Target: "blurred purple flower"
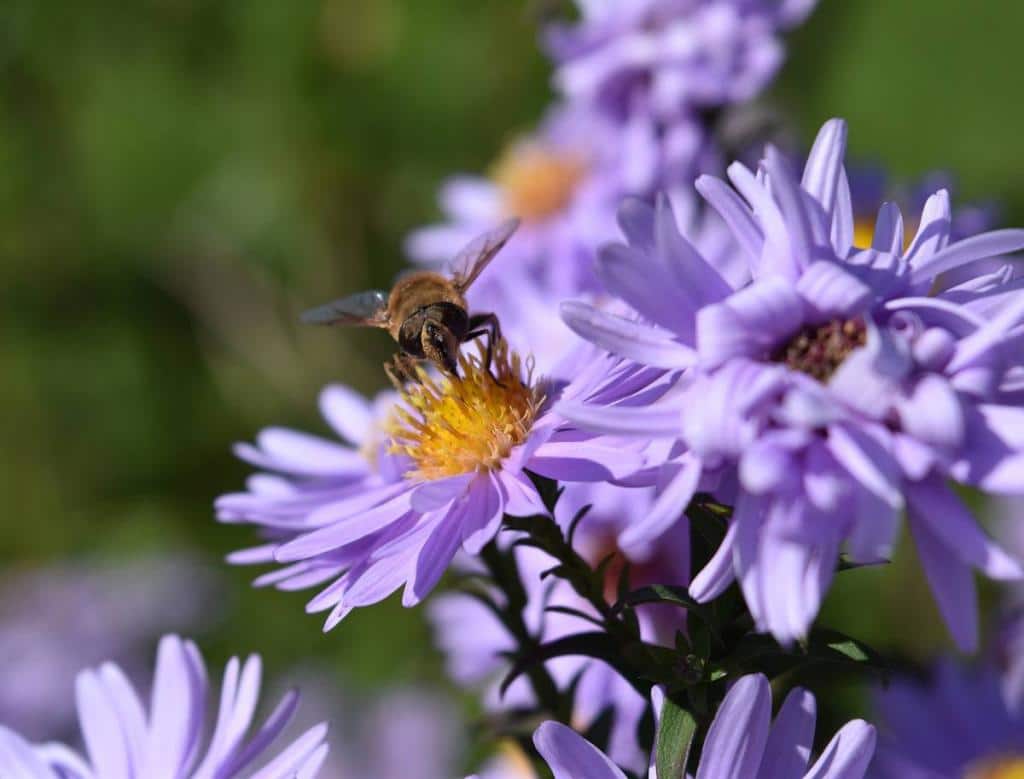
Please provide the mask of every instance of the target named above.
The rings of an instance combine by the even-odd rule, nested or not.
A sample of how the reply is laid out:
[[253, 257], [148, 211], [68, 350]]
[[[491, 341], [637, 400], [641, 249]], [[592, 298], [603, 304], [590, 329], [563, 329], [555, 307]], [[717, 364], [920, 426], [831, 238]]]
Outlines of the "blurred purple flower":
[[[873, 779], [1014, 779], [1024, 774], [1024, 686], [1008, 686], [1006, 673], [990, 661], [969, 667], [947, 659], [936, 663], [927, 679], [897, 678], [875, 694], [875, 705], [880, 717], [879, 749], [870, 774]], [[1018, 654], [1014, 666], [1019, 669], [1024, 654]]]
[[815, 0], [766, 1], [756, 0], [577, 0], [581, 18], [573, 23], [551, 23], [546, 34], [547, 48], [558, 64], [554, 79], [557, 87], [572, 102], [595, 107], [616, 118], [632, 116], [640, 107], [662, 120], [673, 120], [703, 109], [744, 101], [754, 97], [773, 79], [784, 58], [784, 50], [778, 32], [800, 22], [815, 5]]
[[[885, 168], [879, 165], [862, 164], [848, 166], [851, 201], [855, 221], [854, 236], [854, 245], [863, 248], [871, 246], [877, 207], [881, 203], [887, 201], [895, 202], [904, 214], [919, 214], [930, 196], [940, 190], [947, 190], [953, 200], [955, 181], [952, 175], [939, 171], [929, 173], [915, 180], [908, 186], [894, 186]], [[950, 241], [957, 241], [995, 228], [1000, 220], [1000, 210], [995, 201], [957, 206], [950, 213]], [[915, 225], [909, 224], [907, 234], [914, 232]]]
[[[374, 690], [370, 696], [353, 696], [347, 688], [335, 683], [331, 669], [307, 666], [284, 676], [289, 685], [302, 690], [302, 708], [283, 735], [286, 739], [293, 734], [297, 736], [316, 723], [324, 721], [332, 723], [331, 749], [318, 774], [318, 779], [352, 779], [357, 776], [372, 779], [449, 779], [454, 776], [465, 740], [464, 730], [453, 702], [439, 693], [416, 687], [401, 687]], [[402, 749], [395, 749], [396, 737], [401, 739]]]
[[562, 307], [567, 321], [581, 335], [628, 359], [668, 369], [683, 369], [675, 390], [647, 408], [611, 409], [564, 400], [556, 410], [589, 430], [675, 439], [683, 445], [661, 472], [661, 496], [645, 520], [632, 529], [633, 540], [655, 537], [672, 522], [697, 490], [711, 491], [736, 508], [724, 543], [690, 588], [697, 599], [710, 600], [737, 578], [758, 626], [786, 642], [804, 636], [831, 581], [842, 542], [856, 561], [876, 561], [889, 556], [902, 508], [908, 508], [910, 528], [941, 612], [961, 648], [971, 649], [978, 638], [972, 567], [995, 579], [1020, 579], [1022, 567], [987, 538], [945, 480], [951, 479], [994, 493], [1024, 492], [1024, 290], [1004, 267], [949, 288], [936, 282], [944, 273], [1024, 248], [1024, 230], [1001, 230], [950, 243], [949, 195], [942, 190], [927, 200], [915, 239], [904, 249], [902, 216], [893, 204], [881, 205], [870, 250], [853, 247], [853, 216], [843, 163], [846, 124], [836, 119], [823, 126], [799, 181], [771, 146], [756, 174], [737, 162], [728, 169], [736, 190], [712, 177], [699, 178], [696, 186], [728, 224], [749, 262], [749, 281], [736, 288], [679, 233], [667, 200], [654, 209], [635, 201], [624, 205], [620, 220], [629, 245], [613, 245], [602, 252], [597, 271], [603, 282], [645, 318], [641, 323], [576, 303]]
[[0, 722], [17, 723], [21, 733], [29, 740], [69, 736], [75, 724], [75, 707], [68, 694], [81, 667], [115, 658], [132, 679], [140, 678], [149, 661], [141, 655], [150, 651], [150, 643], [166, 629], [197, 631], [217, 617], [209, 596], [215, 580], [215, 572], [188, 556], [142, 557], [122, 564], [60, 564], [38, 569], [7, 572], [0, 580], [0, 711]]
[[[349, 391], [332, 389], [323, 402], [324, 413], [348, 443], [335, 443], [305, 434], [275, 429], [260, 435], [260, 448], [242, 446], [237, 450], [247, 461], [276, 474], [254, 476], [247, 493], [225, 496], [215, 504], [221, 520], [253, 522], [267, 531], [269, 543], [230, 556], [233, 563], [286, 563], [285, 567], [257, 579], [257, 584], [272, 584], [288, 590], [327, 585], [307, 606], [309, 612], [330, 611], [324, 629], [331, 629], [353, 608], [379, 602], [404, 585], [403, 605], [416, 605], [433, 589], [460, 547], [472, 556], [497, 534], [504, 514], [531, 515], [545, 510], [527, 471], [565, 482], [594, 482], [624, 477], [644, 464], [638, 446], [580, 432], [550, 413], [550, 403], [558, 397], [576, 397], [606, 403], [643, 402], [662, 372], [630, 364], [608, 368], [621, 361], [598, 358], [568, 382], [547, 381], [535, 384], [518, 359], [500, 346], [488, 371], [481, 356], [460, 356], [460, 381], [436, 380], [424, 374], [422, 383], [411, 385], [382, 420]], [[381, 468], [381, 446], [389, 452]]]
[[[837, 732], [816, 762], [808, 768], [813, 743], [816, 714], [815, 696], [797, 687], [787, 697], [773, 723], [771, 688], [765, 675], [753, 674], [741, 678], [730, 689], [713, 720], [704, 744], [696, 776], [702, 779], [862, 779], [875, 750], [875, 728], [861, 720], [852, 720]], [[626, 779], [625, 773], [608, 757], [574, 731], [556, 722], [545, 722], [534, 734], [535, 745], [550, 767], [556, 779]]]
[[[607, 570], [608, 598], [615, 600], [617, 583], [625, 561], [630, 563], [630, 584], [634, 588], [656, 583], [686, 587], [689, 580], [689, 537], [685, 518], [672, 528], [657, 546], [627, 553], [617, 547], [617, 537], [631, 517], [642, 516], [651, 503], [650, 490], [619, 488], [604, 484], [593, 487], [573, 484], [558, 504], [564, 526], [582, 503], [595, 506], [575, 531], [575, 545], [582, 556], [595, 566], [609, 554], [616, 554]], [[492, 711], [536, 704], [530, 685], [523, 677], [514, 682], [502, 697], [497, 679], [506, 665], [502, 653], [516, 649], [515, 641], [490, 609], [468, 594], [452, 593], [435, 598], [428, 611], [435, 628], [435, 639], [445, 652], [449, 674], [459, 683], [468, 687], [491, 681], [483, 703]], [[586, 657], [568, 656], [547, 663], [547, 668], [561, 688], [577, 679], [573, 723], [585, 731], [611, 706], [614, 716], [608, 752], [618, 763], [636, 771], [646, 766], [647, 757], [638, 749], [635, 734], [648, 705], [645, 698], [607, 664]], [[555, 565], [554, 559], [534, 548], [518, 547], [515, 553], [527, 599], [524, 621], [531, 632], [544, 642], [593, 629], [585, 620], [565, 613], [546, 611], [549, 606], [569, 607], [600, 618], [565, 580], [541, 579], [541, 573]], [[676, 631], [685, 630], [685, 613], [676, 607], [642, 606], [637, 609], [643, 640], [672, 647]], [[465, 561], [465, 567], [475, 571], [472, 561]], [[493, 590], [489, 595], [500, 600], [501, 594]]]
[[[449, 260], [468, 240], [511, 215], [523, 220], [519, 231], [484, 277], [470, 290], [469, 301], [473, 306], [497, 311], [514, 344], [521, 325], [529, 326], [533, 300], [538, 300], [549, 310], [561, 299], [598, 289], [592, 271], [595, 249], [615, 237], [614, 216], [618, 204], [624, 195], [651, 196], [657, 188], [670, 188], [691, 181], [697, 170], [711, 166], [705, 134], [697, 124], [681, 124], [668, 135], [656, 129], [645, 114], [639, 112], [623, 127], [586, 111], [562, 106], [553, 110], [535, 133], [514, 143], [493, 167], [489, 177], [455, 176], [444, 184], [439, 197], [446, 222], [414, 231], [407, 240], [407, 252], [416, 261], [437, 267]], [[551, 364], [547, 343], [535, 342], [525, 347], [536, 355], [544, 368]]]
[[81, 672], [76, 680], [76, 698], [85, 756], [57, 742], [32, 746], [16, 733], [0, 725], [0, 776], [22, 779], [117, 779], [121, 777], [143, 777], [153, 779], [232, 779], [251, 767], [259, 758], [264, 758], [262, 768], [247, 775], [255, 779], [313, 779], [327, 754], [326, 724], [317, 725], [271, 757], [269, 749], [294, 714], [298, 704], [298, 693], [287, 694], [250, 739], [246, 739], [258, 701], [261, 672], [260, 657], [252, 655], [242, 665], [236, 657], [230, 660], [224, 673], [217, 719], [211, 735], [205, 734], [210, 688], [203, 660], [195, 645], [170, 634], [160, 641], [148, 712], [120, 667], [108, 662], [95, 669]]

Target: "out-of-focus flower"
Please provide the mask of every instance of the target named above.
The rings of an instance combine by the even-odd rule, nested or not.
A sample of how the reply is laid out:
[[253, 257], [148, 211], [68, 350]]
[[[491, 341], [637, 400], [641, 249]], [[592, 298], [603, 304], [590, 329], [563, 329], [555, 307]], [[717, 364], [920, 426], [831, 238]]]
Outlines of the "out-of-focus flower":
[[556, 107], [535, 133], [512, 144], [493, 167], [489, 177], [457, 176], [444, 183], [439, 197], [446, 222], [414, 231], [407, 240], [407, 251], [414, 260], [436, 267], [449, 261], [468, 240], [512, 215], [523, 220], [518, 233], [468, 294], [473, 307], [497, 311], [512, 343], [535, 354], [543, 368], [548, 369], [550, 346], [543, 342], [523, 343], [518, 336], [521, 325], [529, 328], [533, 311], [531, 301], [539, 299], [548, 311], [562, 299], [598, 289], [592, 271], [596, 248], [615, 237], [614, 217], [619, 201], [626, 195], [651, 196], [657, 188], [672, 188], [691, 182], [697, 171], [711, 167], [704, 133], [697, 124], [682, 124], [669, 134], [658, 132], [644, 113], [638, 113], [624, 128], [595, 114], [570, 107]]
[[[1004, 671], [990, 661], [969, 667], [948, 659], [937, 663], [927, 679], [897, 678], [875, 696], [880, 728], [879, 748], [870, 775], [874, 779], [1015, 779], [1024, 775], [1024, 687], [1007, 687]], [[1018, 654], [1016, 660], [1018, 665], [1024, 654]]]
[[[895, 202], [904, 214], [914, 215], [920, 213], [930, 196], [941, 189], [949, 192], [952, 200], [955, 193], [955, 180], [950, 174], [938, 171], [928, 173], [906, 186], [895, 186], [884, 168], [878, 165], [850, 165], [848, 171], [852, 206], [855, 222], [854, 245], [863, 248], [870, 248], [878, 204], [887, 201]], [[955, 241], [993, 229], [999, 222], [1000, 210], [995, 202], [965, 204], [952, 209], [950, 219], [950, 240]], [[908, 225], [908, 235], [913, 233], [915, 225]]]
[[[767, 678], [758, 673], [740, 678], [728, 692], [711, 725], [705, 741], [696, 775], [700, 779], [862, 779], [875, 751], [875, 728], [861, 720], [852, 720], [837, 732], [816, 762], [809, 768], [816, 717], [816, 703], [813, 695], [798, 687], [788, 695], [773, 723], [771, 691]], [[535, 745], [550, 767], [556, 779], [626, 779], [626, 775], [614, 762], [572, 729], [555, 722], [545, 722], [534, 734]]]
[[728, 168], [735, 190], [716, 178], [701, 177], [696, 186], [728, 224], [749, 262], [749, 281], [736, 288], [680, 234], [667, 201], [654, 208], [627, 202], [620, 220], [629, 243], [604, 250], [597, 270], [605, 285], [646, 318], [643, 324], [579, 304], [567, 304], [563, 313], [576, 331], [624, 357], [655, 367], [684, 369], [675, 390], [647, 408], [609, 409], [564, 401], [557, 410], [588, 429], [674, 439], [682, 445], [664, 467], [661, 496], [645, 520], [633, 529], [634, 539], [657, 537], [700, 488], [735, 506], [726, 539], [708, 566], [693, 579], [691, 594], [710, 600], [737, 578], [758, 626], [786, 642], [805, 635], [833, 576], [841, 542], [858, 562], [888, 557], [903, 508], [941, 612], [959, 646], [969, 650], [977, 642], [977, 612], [972, 567], [995, 579], [1020, 579], [1022, 566], [988, 539], [946, 481], [950, 479], [998, 494], [1024, 491], [1024, 347], [1024, 286], [1003, 267], [948, 288], [939, 281], [945, 273], [1024, 248], [1024, 230], [997, 230], [950, 244], [950, 202], [945, 190], [932, 195], [922, 213], [916, 236], [905, 249], [902, 215], [892, 203], [880, 207], [871, 249], [853, 246], [853, 216], [843, 163], [846, 124], [836, 119], [823, 126], [800, 180], [771, 146], [757, 173], [738, 163]]
[[75, 722], [75, 705], [68, 694], [81, 667], [116, 658], [131, 679], [137, 679], [148, 665], [149, 644], [167, 629], [196, 631], [216, 617], [216, 608], [210, 608], [210, 594], [215, 578], [214, 572], [197, 561], [185, 556], [145, 557], [118, 564], [66, 564], [6, 573], [0, 580], [0, 706], [0, 722], [16, 723], [26, 739], [69, 736]]
[[[567, 512], [583, 503], [595, 506], [575, 530], [574, 543], [581, 555], [595, 566], [609, 555], [615, 555], [606, 570], [609, 601], [617, 599], [616, 588], [625, 563], [629, 562], [629, 582], [634, 588], [656, 583], [686, 587], [689, 580], [689, 529], [684, 519], [671, 529], [657, 546], [626, 553], [617, 548], [617, 536], [630, 517], [641, 516], [650, 505], [650, 490], [621, 488], [601, 484], [597, 489], [578, 485], [584, 495], [563, 495]], [[437, 598], [428, 609], [435, 628], [435, 639], [445, 652], [449, 672], [458, 683], [472, 687], [490, 681], [484, 704], [493, 711], [536, 704], [530, 685], [524, 678], [516, 679], [502, 697], [497, 680], [504, 667], [503, 652], [515, 651], [515, 641], [491, 610], [469, 595], [450, 592]], [[574, 723], [584, 731], [611, 706], [614, 716], [607, 752], [620, 764], [637, 771], [646, 765], [646, 755], [640, 753], [635, 734], [648, 702], [609, 665], [589, 658], [570, 656], [548, 662], [547, 669], [563, 689], [576, 679]], [[545, 610], [552, 606], [569, 607], [600, 618], [565, 580], [541, 580], [541, 573], [556, 564], [552, 558], [533, 547], [516, 548], [516, 558], [527, 599], [524, 620], [528, 629], [544, 643], [593, 628], [585, 620], [565, 613]], [[643, 640], [672, 647], [676, 631], [685, 630], [685, 613], [676, 607], [642, 606], [637, 609]], [[495, 590], [490, 597], [502, 599]], [[471, 560], [465, 566], [474, 570]]]
[[638, 106], [662, 120], [671, 120], [701, 110], [751, 99], [774, 78], [785, 54], [778, 32], [800, 22], [815, 4], [815, 0], [784, 2], [753, 0], [641, 0], [632, 3], [619, 0], [578, 0], [580, 18], [573, 23], [551, 23], [546, 34], [547, 48], [558, 64], [554, 79], [557, 87], [572, 102], [595, 107], [620, 120], [637, 112]]
[[[293, 715], [298, 705], [298, 693], [287, 694], [255, 733], [246, 739], [257, 706], [261, 677], [260, 657], [252, 655], [243, 664], [233, 657], [224, 672], [217, 718], [211, 733], [207, 733], [207, 708], [210, 692], [206, 668], [195, 644], [167, 635], [160, 642], [148, 711], [120, 668], [110, 662], [79, 674], [76, 684], [76, 699], [85, 754], [81, 755], [65, 745], [52, 742], [33, 747], [14, 731], [0, 725], [0, 776], [22, 779], [119, 779], [123, 777], [145, 777], [149, 779], [231, 779], [245, 773], [253, 779], [313, 779], [327, 754], [326, 724], [315, 725], [283, 749], [269, 750]], [[257, 761], [264, 763], [258, 771], [250, 771]]]
[[[354, 607], [376, 603], [404, 585], [403, 604], [414, 606], [435, 586], [460, 547], [475, 555], [497, 532], [504, 514], [529, 515], [545, 511], [527, 471], [565, 482], [597, 482], [624, 477], [641, 466], [644, 459], [636, 446], [623, 446], [621, 441], [582, 433], [551, 414], [549, 405], [559, 397], [577, 397], [606, 403], [643, 402], [661, 371], [628, 364], [609, 370], [607, 358], [596, 360], [570, 382], [535, 382], [528, 367], [501, 342], [487, 367], [482, 354], [460, 356], [460, 379], [436, 379], [423, 372], [420, 383], [409, 385], [383, 422], [374, 426], [364, 410], [355, 426], [342, 419], [333, 422], [353, 445], [340, 445], [294, 432], [275, 430], [261, 436], [262, 451], [251, 447], [238, 450], [248, 461], [279, 473], [254, 477], [247, 494], [222, 497], [216, 505], [221, 519], [252, 522], [268, 530], [270, 543], [231, 556], [238, 563], [284, 562], [289, 565], [256, 581], [290, 590], [329, 583], [308, 605], [309, 612], [330, 610], [325, 628], [332, 628]], [[387, 467], [375, 470], [360, 452], [380, 452], [378, 441], [389, 451]], [[345, 407], [355, 406], [350, 394]]]
[[[302, 707], [282, 737], [298, 735], [319, 721], [329, 722], [332, 728], [331, 749], [318, 774], [318, 779], [447, 779], [454, 776], [464, 743], [464, 729], [453, 702], [440, 693], [419, 687], [399, 687], [374, 690], [370, 696], [353, 695], [347, 687], [337, 683], [330, 669], [306, 666], [282, 676], [285, 682], [302, 691]], [[402, 749], [395, 749], [396, 734], [401, 739]]]

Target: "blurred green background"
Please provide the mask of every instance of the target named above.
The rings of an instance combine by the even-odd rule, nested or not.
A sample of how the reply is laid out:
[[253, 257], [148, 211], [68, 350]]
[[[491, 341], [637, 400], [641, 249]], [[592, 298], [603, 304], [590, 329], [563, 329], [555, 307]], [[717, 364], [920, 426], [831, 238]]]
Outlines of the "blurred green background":
[[[116, 560], [144, 552], [189, 552], [211, 561], [223, 573], [223, 618], [199, 638], [215, 661], [237, 651], [259, 650], [274, 670], [314, 657], [363, 690], [385, 682], [441, 678], [420, 611], [404, 611], [395, 602], [354, 614], [329, 636], [321, 635], [321, 617], [304, 615], [305, 596], [248, 588], [255, 571], [218, 565], [223, 554], [254, 542], [251, 532], [212, 521], [211, 499], [241, 486], [248, 469], [231, 457], [229, 445], [272, 423], [323, 431], [314, 400], [322, 384], [337, 379], [369, 392], [380, 386], [389, 344], [383, 334], [299, 329], [295, 314], [330, 291], [386, 285], [401, 263], [400, 244], [408, 229], [437, 218], [434, 190], [447, 173], [484, 170], [508, 137], [532, 124], [550, 98], [547, 63], [536, 48], [536, 20], [526, 3], [512, 0], [85, 0], [5, 0], [0, 11], [0, 565], [8, 570], [64, 560]], [[943, 167], [959, 176], [962, 196], [1003, 200], [1008, 222], [1024, 223], [1024, 102], [1020, 101], [1019, 57], [1024, 5], [1014, 0], [825, 0], [807, 25], [793, 34], [790, 60], [772, 98], [789, 111], [806, 137], [829, 115], [849, 118], [852, 154], [882, 162], [904, 177]], [[917, 569], [899, 565], [845, 575], [829, 600], [827, 619], [864, 638], [920, 655], [948, 644]]]

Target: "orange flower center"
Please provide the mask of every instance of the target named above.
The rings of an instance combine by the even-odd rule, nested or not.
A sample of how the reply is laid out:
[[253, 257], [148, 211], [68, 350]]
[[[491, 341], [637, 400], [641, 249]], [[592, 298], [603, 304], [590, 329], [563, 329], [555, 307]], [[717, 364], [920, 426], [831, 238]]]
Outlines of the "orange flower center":
[[498, 161], [493, 170], [493, 179], [502, 190], [506, 209], [512, 215], [520, 218], [527, 222], [538, 222], [550, 218], [563, 210], [570, 202], [585, 171], [585, 165], [578, 156], [556, 152], [534, 145], [522, 145], [511, 148]]

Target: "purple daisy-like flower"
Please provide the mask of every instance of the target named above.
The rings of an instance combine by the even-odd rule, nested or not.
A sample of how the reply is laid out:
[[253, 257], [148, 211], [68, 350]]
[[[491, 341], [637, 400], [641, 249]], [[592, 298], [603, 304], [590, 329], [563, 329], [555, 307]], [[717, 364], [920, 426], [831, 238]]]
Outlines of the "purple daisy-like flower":
[[[299, 735], [315, 723], [328, 721], [332, 727], [330, 751], [318, 774], [318, 779], [450, 779], [454, 776], [465, 741], [464, 728], [454, 702], [438, 691], [417, 686], [377, 688], [367, 695], [357, 694], [352, 688], [337, 683], [336, 674], [328, 667], [311, 665], [293, 669], [282, 677], [285, 683], [302, 691], [302, 707], [282, 736]], [[395, 737], [401, 738], [402, 749], [395, 749]]]
[[[771, 688], [765, 675], [754, 674], [740, 678], [728, 692], [712, 722], [703, 749], [696, 775], [697, 779], [862, 779], [874, 754], [875, 729], [863, 720], [852, 720], [837, 732], [815, 763], [808, 768], [812, 749], [816, 715], [815, 696], [798, 687], [788, 695], [773, 722]], [[534, 743], [557, 779], [626, 779], [626, 775], [614, 762], [572, 729], [555, 722], [545, 722], [534, 734]]]
[[[160, 642], [148, 711], [122, 670], [110, 662], [79, 674], [76, 684], [76, 697], [85, 755], [59, 743], [31, 745], [14, 731], [0, 725], [0, 775], [14, 779], [121, 779], [129, 776], [150, 779], [229, 779], [245, 776], [255, 779], [313, 779], [327, 754], [326, 724], [314, 726], [268, 760], [270, 747], [294, 714], [298, 704], [298, 693], [287, 694], [255, 733], [246, 739], [258, 701], [262, 665], [258, 656], [252, 655], [243, 663], [233, 657], [225, 670], [216, 722], [208, 737], [205, 731], [210, 689], [202, 657], [194, 644], [174, 636], [165, 636]], [[253, 771], [254, 763], [262, 759], [263, 766]]]
[[989, 540], [948, 485], [949, 479], [995, 493], [1024, 492], [1024, 290], [1005, 267], [946, 288], [942, 274], [1024, 248], [1024, 230], [1000, 230], [950, 243], [949, 195], [940, 190], [927, 201], [914, 238], [905, 249], [902, 216], [893, 203], [881, 205], [870, 249], [853, 246], [853, 216], [843, 163], [846, 127], [839, 119], [823, 126], [800, 180], [771, 146], [756, 173], [737, 163], [728, 168], [735, 190], [716, 177], [699, 178], [697, 188], [726, 221], [748, 260], [749, 280], [738, 286], [726, 279], [679, 233], [669, 204], [626, 203], [619, 220], [629, 243], [604, 249], [597, 270], [604, 283], [644, 317], [643, 323], [610, 315], [582, 304], [566, 304], [562, 312], [573, 329], [601, 346], [643, 364], [682, 369], [676, 387], [662, 400], [643, 409], [608, 409], [565, 401], [559, 411], [589, 429], [677, 440], [678, 452], [662, 469], [660, 498], [645, 520], [630, 530], [634, 540], [654, 537], [674, 519], [697, 490], [710, 490], [735, 508], [724, 543], [690, 587], [696, 599], [710, 600], [737, 578], [758, 626], [786, 642], [805, 635], [833, 575], [841, 544], [856, 561], [876, 561], [888, 557], [903, 509], [941, 612], [959, 646], [969, 650], [977, 641], [977, 609], [971, 568], [997, 579], [1020, 579], [1022, 566]]
[[[347, 414], [358, 405], [348, 393], [344, 408], [324, 405], [335, 426], [351, 443], [339, 444], [288, 431], [273, 430], [260, 436], [260, 448], [241, 446], [238, 453], [250, 462], [277, 473], [253, 477], [247, 493], [222, 497], [216, 504], [221, 519], [254, 523], [267, 531], [269, 543], [231, 556], [235, 563], [285, 563], [284, 567], [256, 580], [285, 590], [327, 585], [307, 606], [309, 612], [329, 611], [325, 630], [334, 626], [353, 608], [379, 602], [404, 585], [403, 605], [414, 606], [432, 590], [460, 548], [473, 556], [496, 535], [505, 514], [528, 516], [546, 510], [527, 472], [565, 482], [598, 482], [626, 476], [644, 463], [638, 445], [579, 431], [551, 413], [550, 404], [558, 397], [576, 397], [607, 403], [644, 402], [662, 371], [599, 357], [569, 382], [534, 382], [529, 369], [500, 342], [488, 367], [482, 355], [460, 355], [460, 379], [436, 379], [424, 372], [419, 383], [408, 385], [385, 419], [372, 424], [365, 408], [351, 421]], [[608, 369], [609, 362], [622, 363], [622, 367]]]
[[[201, 630], [217, 617], [217, 607], [210, 604], [216, 578], [212, 569], [187, 556], [171, 555], [164, 557], [145, 556], [115, 565], [67, 563], [28, 570], [13, 570], [0, 577], [0, 710], [0, 722], [17, 723], [21, 734], [30, 739], [65, 737], [75, 726], [75, 706], [66, 696], [83, 664], [99, 663], [111, 657], [118, 658], [130, 678], [138, 679], [149, 663], [149, 645], [166, 630]], [[154, 602], [164, 604], [160, 609], [153, 609]]]
[[784, 58], [784, 48], [778, 36], [780, 30], [800, 22], [815, 4], [815, 0], [793, 0], [789, 2], [761, 2], [757, 0], [642, 0], [630, 2], [615, 0], [579, 0], [580, 19], [572, 23], [551, 23], [546, 34], [547, 48], [558, 64], [554, 79], [558, 89], [573, 102], [591, 105], [619, 119], [637, 112], [637, 105], [662, 120], [672, 120], [701, 109], [748, 100], [756, 95], [773, 79]]
[[880, 735], [878, 752], [869, 775], [874, 779], [1015, 779], [1024, 774], [1024, 687], [1007, 685], [1005, 672], [990, 661], [969, 667], [948, 659], [937, 663], [926, 678], [897, 678], [875, 694], [875, 707], [879, 713]]
[[408, 238], [406, 250], [415, 261], [436, 266], [444, 263], [469, 240], [510, 215], [521, 219], [520, 230], [495, 262], [495, 267], [470, 290], [469, 300], [500, 312], [504, 321], [516, 316], [522, 286], [532, 287], [554, 300], [596, 289], [592, 269], [594, 252], [603, 243], [614, 238], [614, 214], [620, 200], [627, 195], [648, 196], [658, 187], [667, 188], [692, 179], [697, 170], [711, 166], [705, 133], [696, 123], [681, 123], [669, 133], [655, 128], [647, 115], [640, 111], [623, 126], [573, 106], [559, 106], [552, 110], [536, 131], [512, 144], [492, 168], [488, 177], [462, 175], [449, 179], [441, 188], [440, 201], [446, 222], [414, 231]]
[[[629, 562], [631, 587], [658, 583], [685, 587], [689, 580], [689, 548], [688, 527], [685, 519], [669, 530], [657, 546], [625, 552], [617, 547], [617, 537], [631, 517], [641, 516], [651, 503], [651, 490], [622, 488], [604, 484], [592, 486], [573, 485], [560, 500], [558, 514], [564, 514], [564, 525], [581, 505], [588, 504], [593, 507], [574, 532], [574, 547], [594, 566], [611, 554], [614, 560], [606, 567], [607, 597], [614, 601], [623, 564]], [[475, 598], [461, 593], [446, 593], [428, 607], [436, 640], [445, 653], [449, 673], [458, 683], [473, 687], [491, 681], [483, 702], [492, 712], [536, 704], [530, 685], [524, 678], [516, 679], [502, 696], [497, 680], [505, 665], [503, 653], [516, 649], [514, 640], [494, 613]], [[573, 722], [584, 731], [610, 707], [614, 714], [607, 751], [617, 763], [635, 771], [645, 767], [647, 759], [637, 746], [635, 734], [648, 702], [608, 664], [585, 657], [565, 656], [545, 664], [557, 684], [566, 688], [575, 680]], [[600, 617], [564, 580], [542, 580], [541, 573], [555, 565], [554, 559], [533, 547], [518, 547], [514, 553], [528, 600], [524, 618], [527, 628], [544, 643], [593, 628], [583, 618], [547, 609], [553, 606], [567, 607]], [[643, 640], [672, 647], [676, 632], [685, 630], [685, 613], [675, 607], [643, 606], [636, 608]], [[499, 592], [489, 593], [500, 602]], [[473, 570], [472, 560], [466, 566]]]

